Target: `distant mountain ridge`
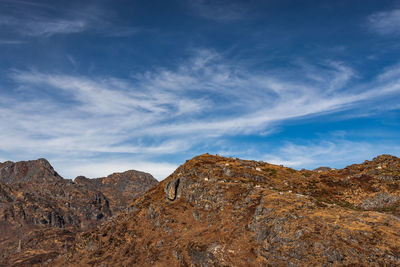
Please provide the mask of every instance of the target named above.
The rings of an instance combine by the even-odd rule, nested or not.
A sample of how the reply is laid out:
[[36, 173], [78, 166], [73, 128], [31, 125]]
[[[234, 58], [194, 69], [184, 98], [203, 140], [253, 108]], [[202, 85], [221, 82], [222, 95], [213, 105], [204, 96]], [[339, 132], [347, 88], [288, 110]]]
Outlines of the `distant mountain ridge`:
[[[19, 241], [25, 247], [30, 241], [32, 249], [36, 246], [41, 249], [48, 250], [53, 254], [62, 248], [57, 246], [51, 247], [50, 243], [41, 248], [32, 237], [42, 234], [51, 233], [58, 235], [62, 246], [72, 241], [76, 232], [91, 228], [103, 222], [126, 207], [137, 197], [156, 184], [157, 180], [149, 174], [133, 170], [121, 173], [116, 173], [104, 178], [90, 179], [79, 177], [74, 181], [62, 178], [53, 168], [46, 159], [40, 159], [27, 161], [15, 162], [8, 161], [0, 164], [0, 248], [0, 263], [2, 258], [9, 260], [16, 256]], [[41, 256], [36, 254], [34, 249], [30, 252], [37, 257], [49, 257], [46, 253]], [[64, 234], [55, 234], [60, 232]]]
[[83, 176], [79, 176], [74, 179], [74, 183], [80, 185], [84, 185], [93, 190], [101, 191], [108, 199], [112, 208], [114, 214], [124, 209], [137, 197], [142, 194], [158, 182], [151, 174], [134, 170], [129, 170], [121, 173], [114, 173], [106, 177], [89, 179]]

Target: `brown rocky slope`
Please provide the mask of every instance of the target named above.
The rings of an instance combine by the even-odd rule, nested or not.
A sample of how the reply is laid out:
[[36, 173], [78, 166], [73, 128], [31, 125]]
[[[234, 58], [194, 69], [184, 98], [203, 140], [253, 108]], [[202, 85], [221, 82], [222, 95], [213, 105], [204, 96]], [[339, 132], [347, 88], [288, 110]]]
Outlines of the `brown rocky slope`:
[[73, 243], [77, 232], [89, 229], [103, 222], [126, 207], [138, 196], [158, 182], [149, 174], [136, 171], [129, 171], [122, 173], [116, 173], [104, 178], [92, 179], [77, 177], [74, 181], [62, 178], [44, 158], [32, 161], [10, 162], [0, 163], [0, 266], [5, 265], [31, 264], [44, 262], [53, 258], [66, 251]]
[[279, 266], [400, 266], [400, 158], [384, 155], [362, 164], [352, 165], [340, 170], [327, 169], [316, 171], [296, 170], [261, 162], [241, 160], [205, 154], [189, 160], [166, 179], [135, 200], [129, 209], [94, 229], [80, 235], [72, 250], [51, 264], [74, 266]]

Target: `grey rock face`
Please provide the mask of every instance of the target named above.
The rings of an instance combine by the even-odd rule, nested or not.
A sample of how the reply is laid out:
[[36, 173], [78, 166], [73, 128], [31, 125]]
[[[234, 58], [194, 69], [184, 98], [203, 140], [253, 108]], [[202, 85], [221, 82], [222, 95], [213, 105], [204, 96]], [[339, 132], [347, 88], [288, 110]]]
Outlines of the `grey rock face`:
[[400, 202], [400, 197], [386, 194], [387, 193], [381, 192], [374, 197], [368, 198], [364, 200], [360, 207], [367, 210], [372, 209], [386, 208]]
[[180, 179], [179, 178], [169, 182], [165, 187], [165, 192], [168, 199], [172, 201], [176, 199], [177, 195], [178, 188], [180, 181]]
[[386, 175], [379, 175], [378, 178], [380, 181], [387, 182], [393, 182], [399, 180], [400, 180], [400, 176]]

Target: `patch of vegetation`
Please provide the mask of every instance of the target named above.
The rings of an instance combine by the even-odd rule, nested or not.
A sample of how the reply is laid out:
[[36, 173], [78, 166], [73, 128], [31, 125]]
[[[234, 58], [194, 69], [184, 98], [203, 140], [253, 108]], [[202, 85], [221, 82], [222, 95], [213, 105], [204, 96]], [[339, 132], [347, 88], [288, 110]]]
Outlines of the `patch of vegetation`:
[[318, 181], [316, 180], [311, 180], [307, 185], [307, 189], [310, 190], [316, 189], [317, 187], [317, 185]]
[[320, 199], [316, 198], [315, 198], [313, 202], [319, 207], [323, 207], [324, 208], [328, 206], [324, 203], [325, 202]]
[[316, 196], [315, 198], [314, 196], [315, 203], [319, 206], [324, 207], [328, 206], [325, 204], [333, 204], [341, 207], [358, 211], [364, 211], [364, 209], [359, 208], [344, 200], [329, 199], [322, 197], [320, 197]]
[[359, 211], [363, 211], [365, 209], [363, 209], [356, 207], [350, 203], [344, 200], [338, 200], [340, 201], [335, 201], [334, 203], [339, 206], [350, 209]]
[[276, 169], [268, 168], [263, 168], [263, 171], [267, 172], [269, 176], [276, 176], [277, 172], [277, 171]]
[[399, 206], [396, 205], [392, 205], [394, 206], [386, 207], [382, 207], [373, 209], [374, 211], [381, 212], [388, 212], [393, 213], [397, 211], [397, 207]]
[[319, 202], [323, 202], [329, 204], [335, 204], [332, 200], [325, 198], [319, 197], [315, 197], [314, 199]]

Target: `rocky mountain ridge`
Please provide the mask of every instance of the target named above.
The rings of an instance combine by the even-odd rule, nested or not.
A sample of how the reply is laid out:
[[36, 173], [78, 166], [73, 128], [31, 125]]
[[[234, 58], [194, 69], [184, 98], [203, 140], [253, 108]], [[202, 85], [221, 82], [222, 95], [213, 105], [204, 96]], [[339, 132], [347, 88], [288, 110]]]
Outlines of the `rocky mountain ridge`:
[[[107, 206], [119, 207], [112, 217], [102, 218], [98, 223], [90, 224], [85, 232], [72, 227], [48, 227], [31, 231], [19, 242], [16, 238], [10, 246], [13, 254], [4, 257], [2, 262], [8, 265], [93, 266], [296, 266], [400, 266], [400, 158], [388, 155], [382, 155], [361, 164], [354, 164], [342, 169], [296, 170], [259, 161], [242, 160], [204, 154], [187, 161], [168, 177], [131, 201], [119, 200], [109, 201]], [[123, 174], [114, 174], [105, 178], [91, 180], [78, 176], [74, 183], [81, 191], [91, 187], [101, 191], [105, 199], [123, 188], [138, 188], [135, 183], [121, 186], [114, 182]], [[10, 200], [10, 191], [15, 190], [10, 182], [1, 185], [0, 196], [2, 203]], [[145, 173], [141, 177], [147, 181]], [[49, 249], [50, 245], [57, 249]]]
[[90, 179], [83, 176], [79, 176], [74, 179], [74, 183], [83, 186], [102, 192], [108, 200], [112, 209], [113, 214], [116, 214], [124, 209], [137, 197], [157, 183], [157, 181], [151, 174], [134, 170], [131, 170], [120, 173], [114, 173], [106, 177], [98, 178], [92, 178]]
[[54, 263], [75, 266], [265, 266], [367, 266], [373, 265], [390, 266], [400, 266], [400, 218], [399, 213], [400, 158], [384, 155], [362, 164], [355, 164], [340, 170], [327, 170], [323, 172], [303, 170], [299, 171], [262, 162], [241, 160], [205, 154], [194, 158], [178, 168], [173, 174], [136, 200], [127, 211], [121, 213], [110, 221], [80, 235], [72, 250], [65, 257], [61, 256]]
[[[122, 173], [116, 173], [104, 178], [90, 179], [79, 177], [74, 181], [62, 178], [44, 158], [39, 160], [0, 163], [0, 262], [15, 263], [35, 259], [40, 261], [57, 255], [73, 241], [77, 232], [89, 229], [103, 222], [128, 206], [134, 199], [158, 182], [149, 174], [136, 171], [129, 171]], [[20, 255], [23, 249], [30, 252], [25, 255]]]
[[0, 182], [4, 184], [11, 184], [31, 182], [49, 183], [53, 182], [62, 181], [63, 179], [53, 168], [47, 160], [43, 158], [37, 160], [23, 161], [17, 162], [7, 161], [0, 164]]

